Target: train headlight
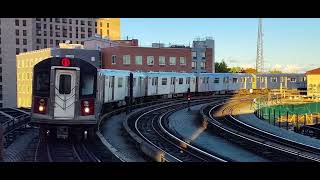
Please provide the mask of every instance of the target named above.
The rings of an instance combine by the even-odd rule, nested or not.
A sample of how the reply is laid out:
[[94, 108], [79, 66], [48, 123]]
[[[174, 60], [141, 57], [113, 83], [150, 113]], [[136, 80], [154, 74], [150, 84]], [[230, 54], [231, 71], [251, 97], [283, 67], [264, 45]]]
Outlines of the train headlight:
[[89, 113], [90, 112], [90, 108], [89, 107], [85, 107], [84, 110], [85, 113]]
[[39, 107], [39, 111], [42, 112], [44, 111], [44, 106], [40, 105]]

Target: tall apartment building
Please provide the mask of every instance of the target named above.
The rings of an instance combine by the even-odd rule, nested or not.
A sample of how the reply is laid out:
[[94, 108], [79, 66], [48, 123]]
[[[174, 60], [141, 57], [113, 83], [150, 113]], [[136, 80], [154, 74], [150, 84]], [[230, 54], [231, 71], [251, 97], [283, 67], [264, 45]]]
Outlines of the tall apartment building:
[[[215, 72], [215, 68], [214, 63], [215, 63], [214, 40], [210, 37], [206, 37], [208, 38], [201, 39], [199, 38], [194, 41], [193, 40], [192, 55], [192, 71], [197, 73], [204, 72], [213, 73]], [[211, 59], [208, 61], [207, 56], [210, 56]], [[210, 69], [210, 71], [207, 70]]]
[[100, 18], [98, 19], [97, 20], [97, 34], [102, 36], [103, 37], [107, 37], [111, 40], [120, 40], [120, 18]]
[[[98, 32], [98, 25], [99, 19], [91, 18], [0, 18], [0, 107], [16, 107], [16, 55], [22, 52], [24, 52], [46, 48], [58, 47], [60, 43], [69, 40], [70, 43], [79, 44], [84, 44], [84, 40], [93, 36]], [[109, 20], [109, 29], [105, 26], [99, 27], [99, 31], [101, 28], [104, 33], [104, 28], [109, 30], [109, 35], [120, 34], [120, 24], [120, 20], [110, 20], [111, 18]], [[116, 25], [111, 24], [115, 21]], [[110, 28], [114, 26], [119, 28]], [[112, 31], [119, 31], [115, 33]]]

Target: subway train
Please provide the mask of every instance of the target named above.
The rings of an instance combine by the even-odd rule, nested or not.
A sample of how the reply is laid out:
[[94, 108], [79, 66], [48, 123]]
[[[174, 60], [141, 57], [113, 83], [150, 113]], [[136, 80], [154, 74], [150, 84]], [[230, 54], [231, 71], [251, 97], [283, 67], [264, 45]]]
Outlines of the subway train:
[[78, 139], [86, 139], [94, 136], [97, 124], [101, 115], [105, 113], [105, 109], [112, 108], [116, 108], [128, 104], [130, 91], [130, 75], [132, 72], [133, 78], [131, 79], [132, 85], [133, 103], [140, 103], [152, 99], [183, 97], [190, 93], [197, 95], [210, 94], [214, 93], [219, 94], [233, 93], [242, 90], [262, 88], [270, 89], [289, 88], [296, 89], [305, 87], [306, 83], [304, 74], [288, 74], [274, 75], [264, 74], [254, 75], [250, 74], [222, 73], [197, 73], [157, 72], [133, 72], [122, 70], [100, 69], [88, 62], [84, 60], [76, 58], [56, 57], [51, 57], [40, 62], [34, 66], [33, 73], [31, 124], [39, 126], [40, 138], [46, 139], [47, 137], [62, 138], [74, 137]]

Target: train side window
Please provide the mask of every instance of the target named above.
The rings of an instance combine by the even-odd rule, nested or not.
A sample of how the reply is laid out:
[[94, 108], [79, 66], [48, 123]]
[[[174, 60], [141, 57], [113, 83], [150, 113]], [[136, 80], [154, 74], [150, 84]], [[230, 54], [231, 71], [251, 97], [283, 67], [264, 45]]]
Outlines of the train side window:
[[214, 81], [214, 83], [219, 83], [219, 78], [215, 78]]
[[183, 84], [183, 78], [179, 78], [179, 84]]
[[70, 94], [71, 92], [71, 75], [62, 74], [61, 76], [60, 74], [59, 87], [59, 93], [62, 94]]
[[167, 78], [162, 78], [162, 85], [167, 85]]
[[186, 84], [190, 84], [190, 79], [192, 78], [188, 77], [186, 80]]
[[122, 86], [123, 82], [123, 78], [120, 78], [119, 76], [118, 81], [118, 88], [121, 88], [123, 85]]
[[238, 82], [238, 78], [233, 78], [233, 83], [237, 83]]

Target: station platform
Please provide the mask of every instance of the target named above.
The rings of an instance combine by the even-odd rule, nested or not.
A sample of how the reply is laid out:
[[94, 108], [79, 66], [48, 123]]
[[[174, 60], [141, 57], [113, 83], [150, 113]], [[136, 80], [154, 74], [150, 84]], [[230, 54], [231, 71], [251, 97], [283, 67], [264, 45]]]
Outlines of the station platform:
[[251, 104], [252, 103], [248, 102], [246, 103], [242, 103], [237, 105], [237, 106], [238, 107], [233, 110], [234, 117], [250, 125], [258, 128], [273, 134], [286, 138], [290, 140], [299, 142], [312, 146], [319, 148], [320, 148], [320, 140], [306, 136], [275, 126], [274, 125], [262, 120], [255, 116], [254, 112], [253, 114], [253, 109], [251, 109]]
[[183, 109], [172, 114], [169, 118], [169, 128], [186, 139], [190, 139], [193, 144], [202, 149], [206, 151], [220, 156], [221, 157], [227, 157], [233, 161], [240, 162], [266, 162], [271, 161], [263, 157], [253, 153], [235, 144], [233, 144], [227, 140], [214, 134], [207, 129], [205, 129], [201, 126], [199, 118], [201, 118], [200, 112], [200, 108], [206, 104], [200, 104], [202, 105], [192, 106], [190, 111], [187, 109]]

